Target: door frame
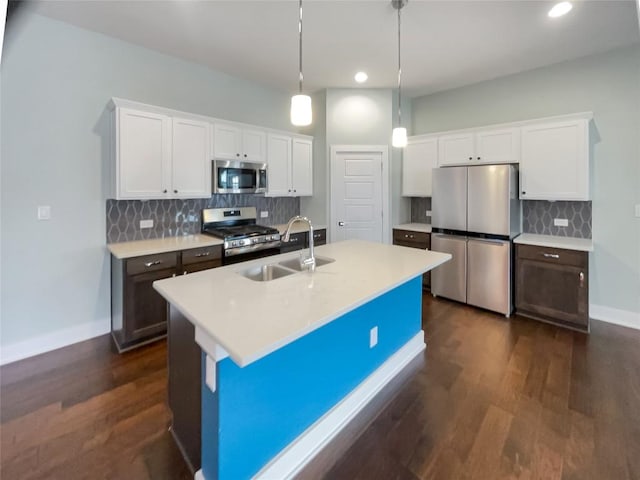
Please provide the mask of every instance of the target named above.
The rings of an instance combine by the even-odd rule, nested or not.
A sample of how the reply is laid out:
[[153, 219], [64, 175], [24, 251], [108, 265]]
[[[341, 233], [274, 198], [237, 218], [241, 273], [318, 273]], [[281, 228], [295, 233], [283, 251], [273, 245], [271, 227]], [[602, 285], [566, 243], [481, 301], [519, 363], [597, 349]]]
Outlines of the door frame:
[[391, 243], [390, 215], [389, 160], [389, 149], [388, 145], [330, 145], [330, 170], [329, 175], [330, 181], [329, 204], [330, 202], [329, 223], [329, 233], [331, 242], [337, 241], [335, 224], [337, 215], [335, 210], [336, 206], [334, 202], [335, 185], [333, 181], [333, 175], [335, 171], [335, 165], [338, 153], [367, 153], [380, 154], [382, 163], [381, 188], [382, 202], [382, 241], [387, 244]]

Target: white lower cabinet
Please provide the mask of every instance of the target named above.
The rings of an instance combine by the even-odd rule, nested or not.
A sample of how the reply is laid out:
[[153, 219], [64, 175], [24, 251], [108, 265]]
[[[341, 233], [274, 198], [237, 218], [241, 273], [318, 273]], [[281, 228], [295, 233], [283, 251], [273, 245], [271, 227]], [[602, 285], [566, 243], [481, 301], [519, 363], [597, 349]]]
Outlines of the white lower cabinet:
[[114, 111], [114, 150], [111, 199], [123, 199], [208, 198], [211, 194], [211, 171], [210, 150], [211, 126], [208, 122], [172, 117], [156, 113], [116, 107]]
[[520, 172], [520, 198], [526, 200], [573, 200], [582, 201], [590, 199], [589, 186], [589, 150], [588, 119], [582, 119], [522, 126], [522, 158]]
[[409, 140], [403, 152], [402, 169], [402, 195], [413, 197], [431, 197], [432, 193], [432, 169], [437, 167], [438, 153], [438, 138], [413, 138]]
[[267, 169], [268, 181], [267, 196], [310, 196], [313, 192], [312, 170], [313, 166], [312, 159], [312, 140], [305, 138], [293, 137], [277, 134], [269, 134], [267, 138]]

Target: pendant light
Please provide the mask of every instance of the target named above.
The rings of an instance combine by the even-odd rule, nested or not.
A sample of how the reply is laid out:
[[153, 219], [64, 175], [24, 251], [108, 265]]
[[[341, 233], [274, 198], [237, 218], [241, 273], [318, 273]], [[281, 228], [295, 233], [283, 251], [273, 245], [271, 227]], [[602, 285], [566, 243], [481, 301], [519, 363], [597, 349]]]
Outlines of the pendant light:
[[401, 104], [401, 27], [401, 9], [407, 4], [408, 0], [392, 0], [392, 6], [397, 9], [398, 23], [398, 126], [393, 129], [392, 136], [392, 147], [404, 148], [407, 144], [407, 132], [406, 128], [402, 127]]
[[299, 0], [299, 94], [292, 96], [291, 103], [291, 123], [296, 126], [307, 126], [311, 124], [312, 120], [312, 112], [311, 97], [307, 95], [302, 94], [303, 75], [302, 68], [302, 0]]

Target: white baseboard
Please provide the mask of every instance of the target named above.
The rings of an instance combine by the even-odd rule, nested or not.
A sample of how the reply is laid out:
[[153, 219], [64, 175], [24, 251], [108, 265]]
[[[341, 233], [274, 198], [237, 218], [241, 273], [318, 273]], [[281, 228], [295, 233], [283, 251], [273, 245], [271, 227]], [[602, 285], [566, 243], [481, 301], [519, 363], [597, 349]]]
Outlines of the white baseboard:
[[316, 455], [365, 407], [370, 400], [402, 370], [405, 366], [425, 349], [424, 332], [420, 331], [398, 351], [393, 355], [344, 399], [318, 420], [256, 474], [255, 479], [266, 480], [282, 480], [292, 478]]
[[623, 310], [605, 306], [591, 304], [589, 307], [589, 314], [590, 318], [635, 329], [640, 329], [640, 312], [635, 312]]
[[0, 348], [0, 366], [60, 348], [105, 334], [110, 332], [110, 319], [104, 319], [98, 321], [81, 324], [56, 331], [26, 340], [7, 345]]

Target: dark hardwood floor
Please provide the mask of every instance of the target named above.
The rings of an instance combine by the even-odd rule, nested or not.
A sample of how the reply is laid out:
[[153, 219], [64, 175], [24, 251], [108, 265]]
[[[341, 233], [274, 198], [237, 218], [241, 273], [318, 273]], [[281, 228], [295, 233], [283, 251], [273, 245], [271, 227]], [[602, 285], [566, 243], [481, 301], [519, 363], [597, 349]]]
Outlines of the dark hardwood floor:
[[[594, 321], [591, 336], [516, 317], [511, 319], [427, 296], [423, 297], [428, 350], [387, 387], [298, 477], [304, 479], [565, 479], [640, 479], [640, 332]], [[161, 342], [121, 355], [112, 352], [106, 336], [0, 368], [1, 465], [0, 479], [193, 479], [168, 433], [170, 415], [166, 405], [166, 344]]]

